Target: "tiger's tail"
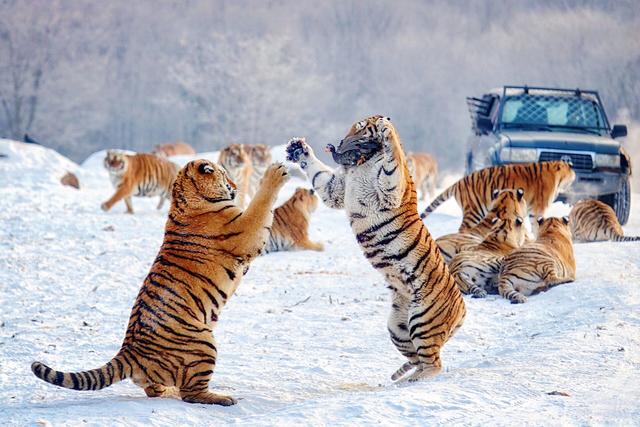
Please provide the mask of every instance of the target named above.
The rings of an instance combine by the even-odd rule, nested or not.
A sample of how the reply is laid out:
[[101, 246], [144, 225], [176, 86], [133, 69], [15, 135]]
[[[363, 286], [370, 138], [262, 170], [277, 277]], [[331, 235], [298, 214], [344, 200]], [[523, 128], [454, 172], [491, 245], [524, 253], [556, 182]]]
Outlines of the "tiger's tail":
[[617, 234], [612, 237], [612, 241], [619, 242], [627, 242], [640, 241], [640, 236], [631, 236], [617, 235]]
[[421, 213], [420, 217], [423, 219], [436, 209], [440, 205], [446, 201], [454, 195], [458, 187], [458, 183], [455, 183], [446, 189], [432, 201], [430, 205]]
[[39, 362], [33, 362], [31, 366], [32, 372], [39, 378], [51, 384], [61, 387], [77, 390], [100, 390], [125, 379], [132, 375], [131, 366], [121, 350], [115, 357], [100, 368], [94, 369], [88, 371], [67, 373], [55, 370]]

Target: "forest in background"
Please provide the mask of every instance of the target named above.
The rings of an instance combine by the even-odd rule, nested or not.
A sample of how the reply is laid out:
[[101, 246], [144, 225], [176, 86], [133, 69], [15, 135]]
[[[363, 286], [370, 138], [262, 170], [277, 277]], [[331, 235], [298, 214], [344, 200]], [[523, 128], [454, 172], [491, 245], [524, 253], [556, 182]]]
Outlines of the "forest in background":
[[[640, 3], [634, 0], [604, 1], [587, 0], [491, 1], [332, 0], [319, 2], [287, 0], [253, 1], [176, 1], [0, 0], [0, 137], [21, 139], [25, 133], [79, 162], [96, 150], [113, 147], [144, 151], [163, 141], [184, 140], [200, 151], [212, 151], [230, 142], [282, 144], [292, 136], [305, 136], [317, 148], [342, 137], [353, 122], [376, 112], [392, 117], [407, 149], [434, 152], [444, 169], [460, 171], [469, 128], [465, 98], [505, 84], [551, 85], [599, 90], [612, 122], [622, 118], [629, 124], [640, 121]], [[638, 132], [632, 128], [626, 142], [630, 151], [640, 154]]]

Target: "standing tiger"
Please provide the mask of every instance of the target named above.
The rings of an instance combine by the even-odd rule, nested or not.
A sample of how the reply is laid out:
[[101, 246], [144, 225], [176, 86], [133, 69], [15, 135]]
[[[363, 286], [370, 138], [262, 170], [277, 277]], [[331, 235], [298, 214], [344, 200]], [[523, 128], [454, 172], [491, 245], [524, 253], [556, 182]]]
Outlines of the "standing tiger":
[[526, 296], [535, 294], [557, 285], [574, 281], [576, 273], [576, 266], [568, 217], [560, 218], [551, 217], [546, 219], [538, 218], [538, 236], [535, 242], [527, 243], [504, 258], [498, 280], [498, 290], [500, 295], [514, 303], [523, 303], [527, 301]]
[[189, 163], [180, 170], [174, 186], [172, 203], [165, 229], [164, 241], [135, 301], [122, 347], [114, 357], [102, 367], [85, 372], [67, 373], [54, 370], [39, 362], [32, 363], [32, 370], [37, 377], [54, 385], [77, 390], [98, 390], [128, 377], [150, 397], [168, 395], [175, 387], [183, 401], [192, 403], [231, 405], [237, 402], [234, 398], [209, 392], [208, 385], [216, 364], [217, 347], [212, 334], [224, 305], [237, 288], [251, 261], [260, 254], [268, 237], [268, 230], [272, 222], [272, 209], [279, 191], [289, 177], [282, 164], [275, 164], [267, 169], [259, 191], [244, 212], [233, 202], [237, 191], [221, 167], [206, 160], [197, 160]]
[[570, 213], [570, 222], [573, 239], [574, 242], [579, 242], [614, 241], [619, 242], [640, 241], [640, 236], [624, 236], [624, 232], [613, 209], [603, 202], [596, 200], [581, 200], [574, 205]]
[[501, 220], [508, 219], [514, 219], [517, 217], [525, 218], [527, 214], [527, 207], [524, 198], [524, 190], [520, 188], [517, 190], [494, 190], [492, 194], [493, 200], [489, 211], [480, 223], [462, 232], [445, 235], [436, 239], [436, 242], [446, 263], [449, 263], [454, 256], [462, 251], [470, 249], [481, 243], [484, 238], [490, 233], [496, 218]]
[[245, 151], [248, 155], [251, 161], [252, 169], [253, 169], [249, 180], [247, 193], [250, 198], [252, 198], [258, 187], [261, 179], [266, 169], [272, 161], [272, 156], [270, 147], [265, 144], [252, 144], [254, 145], [244, 144], [243, 147]]
[[144, 197], [160, 197], [157, 209], [161, 209], [165, 200], [170, 198], [173, 183], [178, 171], [178, 166], [170, 161], [152, 154], [137, 153], [132, 155], [113, 150], [108, 150], [103, 164], [109, 173], [110, 179], [116, 191], [112, 197], [101, 205], [102, 210], [109, 211], [119, 200], [123, 199], [127, 208], [126, 213], [134, 214], [131, 196]]
[[316, 210], [318, 203], [318, 199], [313, 189], [297, 188], [292, 196], [282, 205], [275, 209], [273, 223], [268, 241], [265, 247], [265, 253], [303, 249], [319, 251], [323, 251], [324, 247], [322, 243], [310, 241], [308, 234], [308, 230], [311, 213]]
[[494, 189], [508, 189], [523, 188], [529, 212], [536, 217], [543, 216], [546, 209], [555, 199], [559, 192], [565, 191], [575, 179], [575, 173], [567, 162], [559, 161], [550, 161], [537, 163], [516, 164], [486, 168], [472, 173], [461, 179], [445, 190], [421, 213], [421, 218], [425, 218], [441, 204], [453, 196], [463, 211], [463, 219], [459, 230], [463, 231], [479, 223], [486, 214], [491, 203], [491, 196]]
[[223, 166], [230, 177], [238, 186], [237, 203], [242, 209], [246, 205], [248, 195], [249, 197], [250, 180], [253, 170], [251, 159], [242, 144], [229, 144], [220, 151], [218, 163]]
[[472, 295], [476, 298], [485, 298], [488, 291], [493, 291], [496, 287], [496, 281], [503, 258], [511, 252], [524, 244], [526, 235], [522, 217], [510, 218], [502, 220], [495, 217], [492, 221], [494, 225], [492, 230], [486, 238], [478, 245], [453, 257], [449, 265], [451, 273], [463, 293]]
[[392, 309], [387, 323], [392, 343], [409, 360], [391, 376], [393, 380], [399, 379], [413, 367], [415, 371], [405, 379], [414, 380], [435, 375], [443, 369], [440, 354], [441, 348], [462, 324], [466, 313], [463, 299], [433, 239], [418, 215], [416, 192], [408, 171], [406, 160], [398, 134], [389, 119], [381, 116], [373, 116], [354, 124], [337, 149], [331, 145], [327, 146], [340, 168], [336, 172], [320, 161], [303, 139], [292, 139], [287, 146], [288, 160], [299, 163], [324, 203], [331, 208], [345, 209], [357, 241], [370, 264], [385, 277], [392, 294]]
[[438, 168], [437, 162], [431, 154], [425, 153], [411, 153], [407, 155], [407, 163], [411, 177], [412, 176], [416, 189], [420, 191], [420, 200], [427, 200], [427, 195], [432, 198], [435, 194]]

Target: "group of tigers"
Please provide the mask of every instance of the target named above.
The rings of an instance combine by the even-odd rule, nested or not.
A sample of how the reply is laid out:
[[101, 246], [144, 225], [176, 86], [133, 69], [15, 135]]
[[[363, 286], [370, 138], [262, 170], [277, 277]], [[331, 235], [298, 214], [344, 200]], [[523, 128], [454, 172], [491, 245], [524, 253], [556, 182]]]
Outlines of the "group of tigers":
[[[327, 206], [345, 211], [355, 238], [368, 262], [384, 276], [392, 295], [387, 327], [392, 342], [407, 361], [392, 374], [392, 380], [416, 380], [436, 375], [442, 368], [440, 349], [463, 324], [467, 311], [462, 293], [483, 296], [494, 290], [514, 302], [523, 302], [529, 294], [576, 278], [571, 238], [591, 240], [623, 235], [611, 222], [616, 218], [602, 213], [600, 204], [587, 202], [575, 205], [570, 218], [542, 218], [542, 214], [558, 193], [573, 181], [575, 174], [565, 162], [552, 162], [491, 168], [473, 173], [457, 182], [433, 201], [423, 216], [453, 195], [464, 212], [459, 233], [433, 239], [418, 213], [416, 186], [411, 174], [418, 175], [419, 164], [405, 156], [398, 133], [388, 117], [374, 116], [355, 122], [333, 155], [349, 155], [335, 170], [321, 162], [303, 138], [293, 138], [287, 145], [287, 159], [300, 166], [312, 184], [313, 190], [299, 189], [281, 208], [289, 217], [316, 192]], [[252, 261], [271, 246], [283, 248], [288, 244], [274, 237], [274, 229], [292, 227], [284, 215], [278, 221], [278, 208], [273, 214], [273, 205], [289, 174], [282, 164], [261, 165], [262, 177], [252, 190], [248, 168], [252, 152], [243, 147], [231, 147], [218, 164], [205, 160], [190, 161], [158, 195], [170, 191], [171, 203], [163, 243], [134, 303], [123, 344], [117, 354], [101, 368], [68, 374], [34, 361], [31, 368], [36, 376], [52, 384], [76, 390], [98, 390], [128, 377], [151, 397], [176, 395], [186, 402], [228, 405], [236, 403], [234, 398], [210, 392], [208, 385], [215, 367], [218, 348], [212, 334], [223, 306], [235, 291]], [[128, 168], [148, 155], [123, 156], [122, 165], [109, 153], [109, 167], [120, 171], [120, 183], [127, 181], [127, 190], [116, 190], [122, 199], [136, 193], [150, 195], [153, 181], [138, 175], [138, 180], [126, 178]], [[308, 214], [301, 230], [294, 231], [307, 249], [322, 250], [322, 245], [308, 241], [304, 230], [308, 224]], [[244, 210], [238, 198], [241, 191], [232, 177], [244, 181], [251, 200]], [[529, 213], [541, 216], [533, 227], [537, 239], [530, 238], [523, 224]], [[597, 227], [611, 231], [591, 232], [595, 217]], [[153, 170], [138, 168], [138, 174]]]

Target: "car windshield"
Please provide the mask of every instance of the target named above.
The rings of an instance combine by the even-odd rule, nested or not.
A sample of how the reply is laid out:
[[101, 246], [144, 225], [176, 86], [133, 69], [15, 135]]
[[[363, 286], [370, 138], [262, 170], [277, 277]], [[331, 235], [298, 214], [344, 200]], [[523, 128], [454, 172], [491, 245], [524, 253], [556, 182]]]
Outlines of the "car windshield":
[[606, 124], [599, 105], [592, 100], [575, 96], [554, 96], [522, 94], [506, 97], [503, 105], [500, 123], [504, 128], [510, 128], [544, 130], [552, 131], [571, 130], [583, 131], [593, 133], [600, 133], [607, 130]]

